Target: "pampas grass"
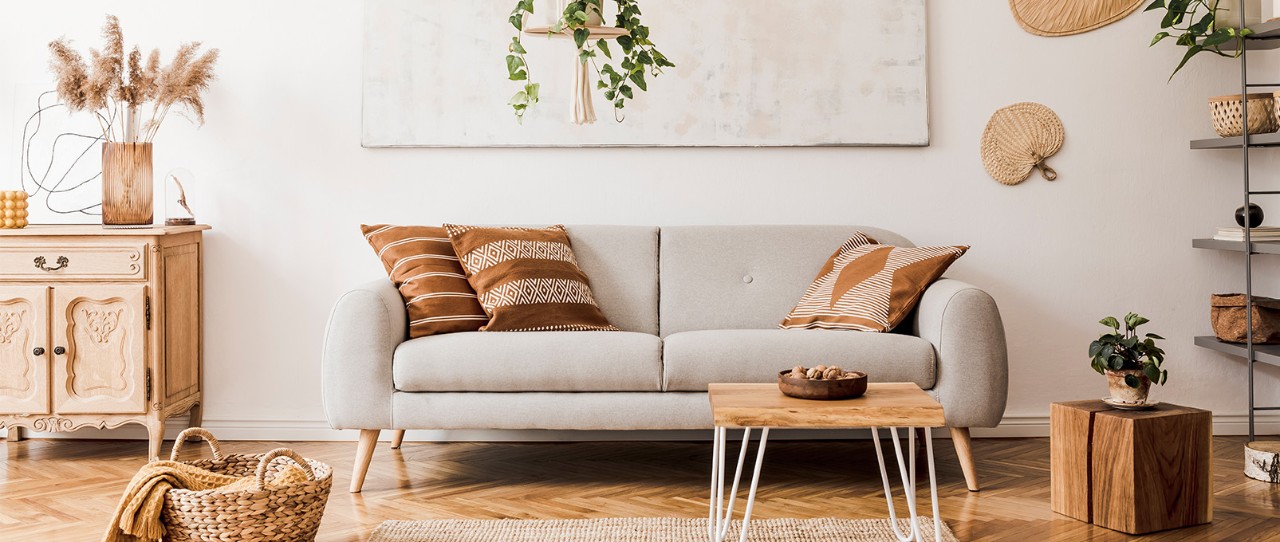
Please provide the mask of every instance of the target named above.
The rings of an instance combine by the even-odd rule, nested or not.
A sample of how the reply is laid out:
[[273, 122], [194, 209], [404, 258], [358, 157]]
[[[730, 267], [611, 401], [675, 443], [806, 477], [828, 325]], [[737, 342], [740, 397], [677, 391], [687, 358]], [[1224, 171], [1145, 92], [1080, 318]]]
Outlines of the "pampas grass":
[[[51, 67], [56, 79], [57, 94], [71, 112], [90, 111], [100, 123], [104, 139], [110, 142], [151, 142], [170, 112], [187, 113], [198, 124], [204, 123], [204, 106], [202, 95], [215, 77], [214, 70], [219, 51], [215, 48], [201, 54], [199, 42], [182, 44], [169, 64], [162, 67], [160, 50], [151, 50], [144, 65], [142, 51], [136, 45], [126, 55], [122, 31], [118, 19], [108, 14], [102, 33], [105, 44], [102, 50], [90, 49], [87, 64], [82, 55], [71, 48], [69, 40], [62, 38], [50, 43]], [[141, 123], [143, 110], [149, 106], [151, 110], [147, 122]]]

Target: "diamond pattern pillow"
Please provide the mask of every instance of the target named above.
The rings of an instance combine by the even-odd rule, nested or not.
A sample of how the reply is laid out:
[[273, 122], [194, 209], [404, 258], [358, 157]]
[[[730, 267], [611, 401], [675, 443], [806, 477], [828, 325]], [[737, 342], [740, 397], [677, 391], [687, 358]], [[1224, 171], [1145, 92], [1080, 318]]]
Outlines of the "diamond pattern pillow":
[[780, 324], [782, 329], [829, 329], [886, 332], [898, 325], [915, 306], [925, 289], [943, 274], [948, 267], [968, 250], [969, 246], [925, 247], [899, 247], [879, 244], [859, 231], [838, 248], [806, 291], [798, 304]]
[[444, 227], [402, 226], [380, 224], [376, 225], [361, 225], [362, 232], [379, 257], [393, 282], [399, 290], [406, 304], [409, 320], [409, 336], [414, 338], [444, 333], [478, 330], [489, 320], [466, 278]]
[[470, 282], [490, 320], [483, 331], [617, 331], [599, 309], [591, 292], [588, 279], [578, 266], [567, 233], [562, 225], [545, 228], [497, 228], [445, 224], [446, 229]]

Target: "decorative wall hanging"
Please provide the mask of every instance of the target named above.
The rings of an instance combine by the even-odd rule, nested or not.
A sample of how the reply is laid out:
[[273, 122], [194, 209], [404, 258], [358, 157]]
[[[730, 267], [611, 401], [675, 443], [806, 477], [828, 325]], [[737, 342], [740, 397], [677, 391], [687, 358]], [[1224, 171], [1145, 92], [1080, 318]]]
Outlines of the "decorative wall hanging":
[[101, 222], [101, 168], [96, 151], [102, 139], [101, 127], [87, 116], [69, 116], [65, 105], [58, 101], [56, 93], [43, 84], [22, 86], [16, 92], [15, 110], [29, 111], [22, 126], [18, 160], [20, 188], [28, 193], [28, 222], [34, 224], [95, 224]]
[[1064, 141], [1064, 129], [1058, 116], [1046, 106], [1031, 102], [1021, 102], [997, 110], [987, 124], [981, 139], [981, 154], [986, 171], [996, 180], [1007, 185], [1015, 185], [1029, 177], [1033, 169], [1038, 169], [1044, 178], [1051, 181], [1057, 178], [1057, 172], [1046, 164], [1046, 160], [1058, 152]]
[[[523, 110], [523, 124], [512, 121], [511, 95], [528, 80], [509, 81], [510, 69], [498, 64], [512, 45], [511, 1], [462, 2], [439, 0], [368, 0], [364, 2], [362, 142], [365, 147], [626, 146], [733, 146], [928, 145], [925, 0], [751, 0], [749, 7], [738, 0], [641, 0], [644, 24], [651, 28], [664, 56], [679, 67], [667, 69], [657, 83], [649, 81], [644, 96], [629, 75], [617, 80], [625, 102], [626, 122], [598, 122], [588, 127], [575, 125], [565, 112], [576, 93], [585, 103], [571, 41], [521, 34], [520, 42], [526, 64], [520, 67], [537, 82], [538, 105]], [[545, 11], [537, 0], [529, 24], [539, 26]], [[607, 107], [605, 89], [593, 89], [596, 108]], [[616, 8], [616, 0], [605, 1], [605, 25]], [[622, 49], [608, 42], [614, 62], [621, 62]], [[633, 101], [620, 88], [624, 81], [633, 88]], [[599, 87], [593, 68], [585, 82]], [[603, 74], [606, 85], [614, 84], [609, 74]]]
[[[621, 123], [623, 117], [621, 112], [627, 100], [633, 98], [635, 93], [647, 90], [646, 74], [654, 78], [675, 65], [656, 49], [649, 37], [649, 28], [641, 23], [637, 0], [615, 0], [617, 26], [605, 26], [603, 16], [604, 0], [519, 0], [507, 20], [517, 31], [508, 48], [506, 64], [510, 81], [523, 81], [522, 88], [508, 101], [521, 122], [526, 111], [540, 100], [540, 84], [534, 81], [526, 60], [522, 36], [571, 39], [575, 45], [572, 51], [575, 69], [572, 96], [571, 122], [581, 125], [594, 123], [596, 119], [592, 98], [593, 86], [602, 90], [605, 98], [613, 106], [615, 119]], [[535, 4], [542, 18], [540, 25], [530, 25], [531, 18], [535, 13]], [[619, 68], [613, 66], [613, 50], [618, 50]], [[609, 41], [615, 41], [615, 49], [610, 49]]]
[[1133, 12], [1142, 4], [1144, 0], [1010, 0], [1010, 7], [1015, 19], [1023, 29], [1032, 34], [1050, 37], [1073, 35], [1090, 31], [1120, 20]]
[[102, 140], [102, 223], [106, 226], [140, 226], [152, 224], [153, 214], [152, 141], [170, 111], [191, 113], [197, 123], [204, 123], [203, 94], [213, 77], [213, 68], [218, 56], [216, 48], [201, 55], [199, 42], [182, 44], [168, 66], [161, 67], [159, 50], [153, 50], [145, 61], [138, 46], [126, 53], [119, 21], [114, 15], [108, 15], [102, 33], [105, 43], [102, 51], [91, 49], [88, 64], [64, 37], [49, 44], [58, 97], [71, 112], [88, 112], [98, 123]]

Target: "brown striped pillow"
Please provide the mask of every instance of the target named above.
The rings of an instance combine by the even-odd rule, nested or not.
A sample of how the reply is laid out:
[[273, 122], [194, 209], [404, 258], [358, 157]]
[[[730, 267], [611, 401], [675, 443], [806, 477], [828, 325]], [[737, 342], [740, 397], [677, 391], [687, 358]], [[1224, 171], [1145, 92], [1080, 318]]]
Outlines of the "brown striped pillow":
[[926, 288], [944, 273], [951, 263], [968, 251], [969, 246], [923, 247], [899, 247], [879, 244], [859, 231], [838, 248], [823, 267], [798, 304], [780, 324], [782, 329], [841, 329], [884, 332], [896, 327], [915, 306]]
[[379, 257], [406, 304], [409, 320], [409, 335], [413, 338], [445, 333], [480, 330], [488, 319], [465, 275], [446, 232], [443, 227], [379, 225], [361, 225], [362, 232]]
[[490, 228], [445, 224], [446, 229], [471, 285], [479, 295], [479, 300], [490, 319], [484, 331], [617, 331], [599, 309], [590, 290], [588, 278], [578, 266], [567, 233], [562, 225], [542, 229], [528, 228]]

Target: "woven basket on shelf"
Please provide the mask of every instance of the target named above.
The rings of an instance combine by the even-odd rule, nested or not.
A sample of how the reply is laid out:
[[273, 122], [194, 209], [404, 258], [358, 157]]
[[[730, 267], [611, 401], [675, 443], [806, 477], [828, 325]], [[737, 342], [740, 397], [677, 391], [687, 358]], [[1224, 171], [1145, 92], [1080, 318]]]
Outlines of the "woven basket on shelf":
[[[1220, 137], [1236, 137], [1242, 135], [1242, 107], [1240, 95], [1229, 95], [1210, 98], [1209, 101], [1214, 130]], [[1277, 124], [1274, 110], [1274, 100], [1271, 94], [1260, 93], [1248, 94], [1248, 125], [1250, 134], [1260, 134], [1277, 132]]]
[[[310, 541], [315, 539], [332, 484], [332, 470], [330, 466], [314, 460], [305, 459], [290, 449], [278, 448], [265, 454], [223, 455], [218, 441], [207, 431], [201, 428], [189, 428], [177, 436], [170, 459], [176, 461], [183, 442], [190, 436], [199, 436], [209, 442], [214, 458], [182, 462], [218, 473], [235, 476], [256, 476], [255, 490], [235, 492], [199, 491], [173, 489], [166, 493], [162, 516], [168, 542], [198, 541], [205, 542], [233, 540], [243, 542], [292, 541]], [[288, 463], [276, 460], [282, 457], [290, 459], [308, 474], [308, 482], [279, 487], [266, 487], [265, 479], [278, 473]]]

